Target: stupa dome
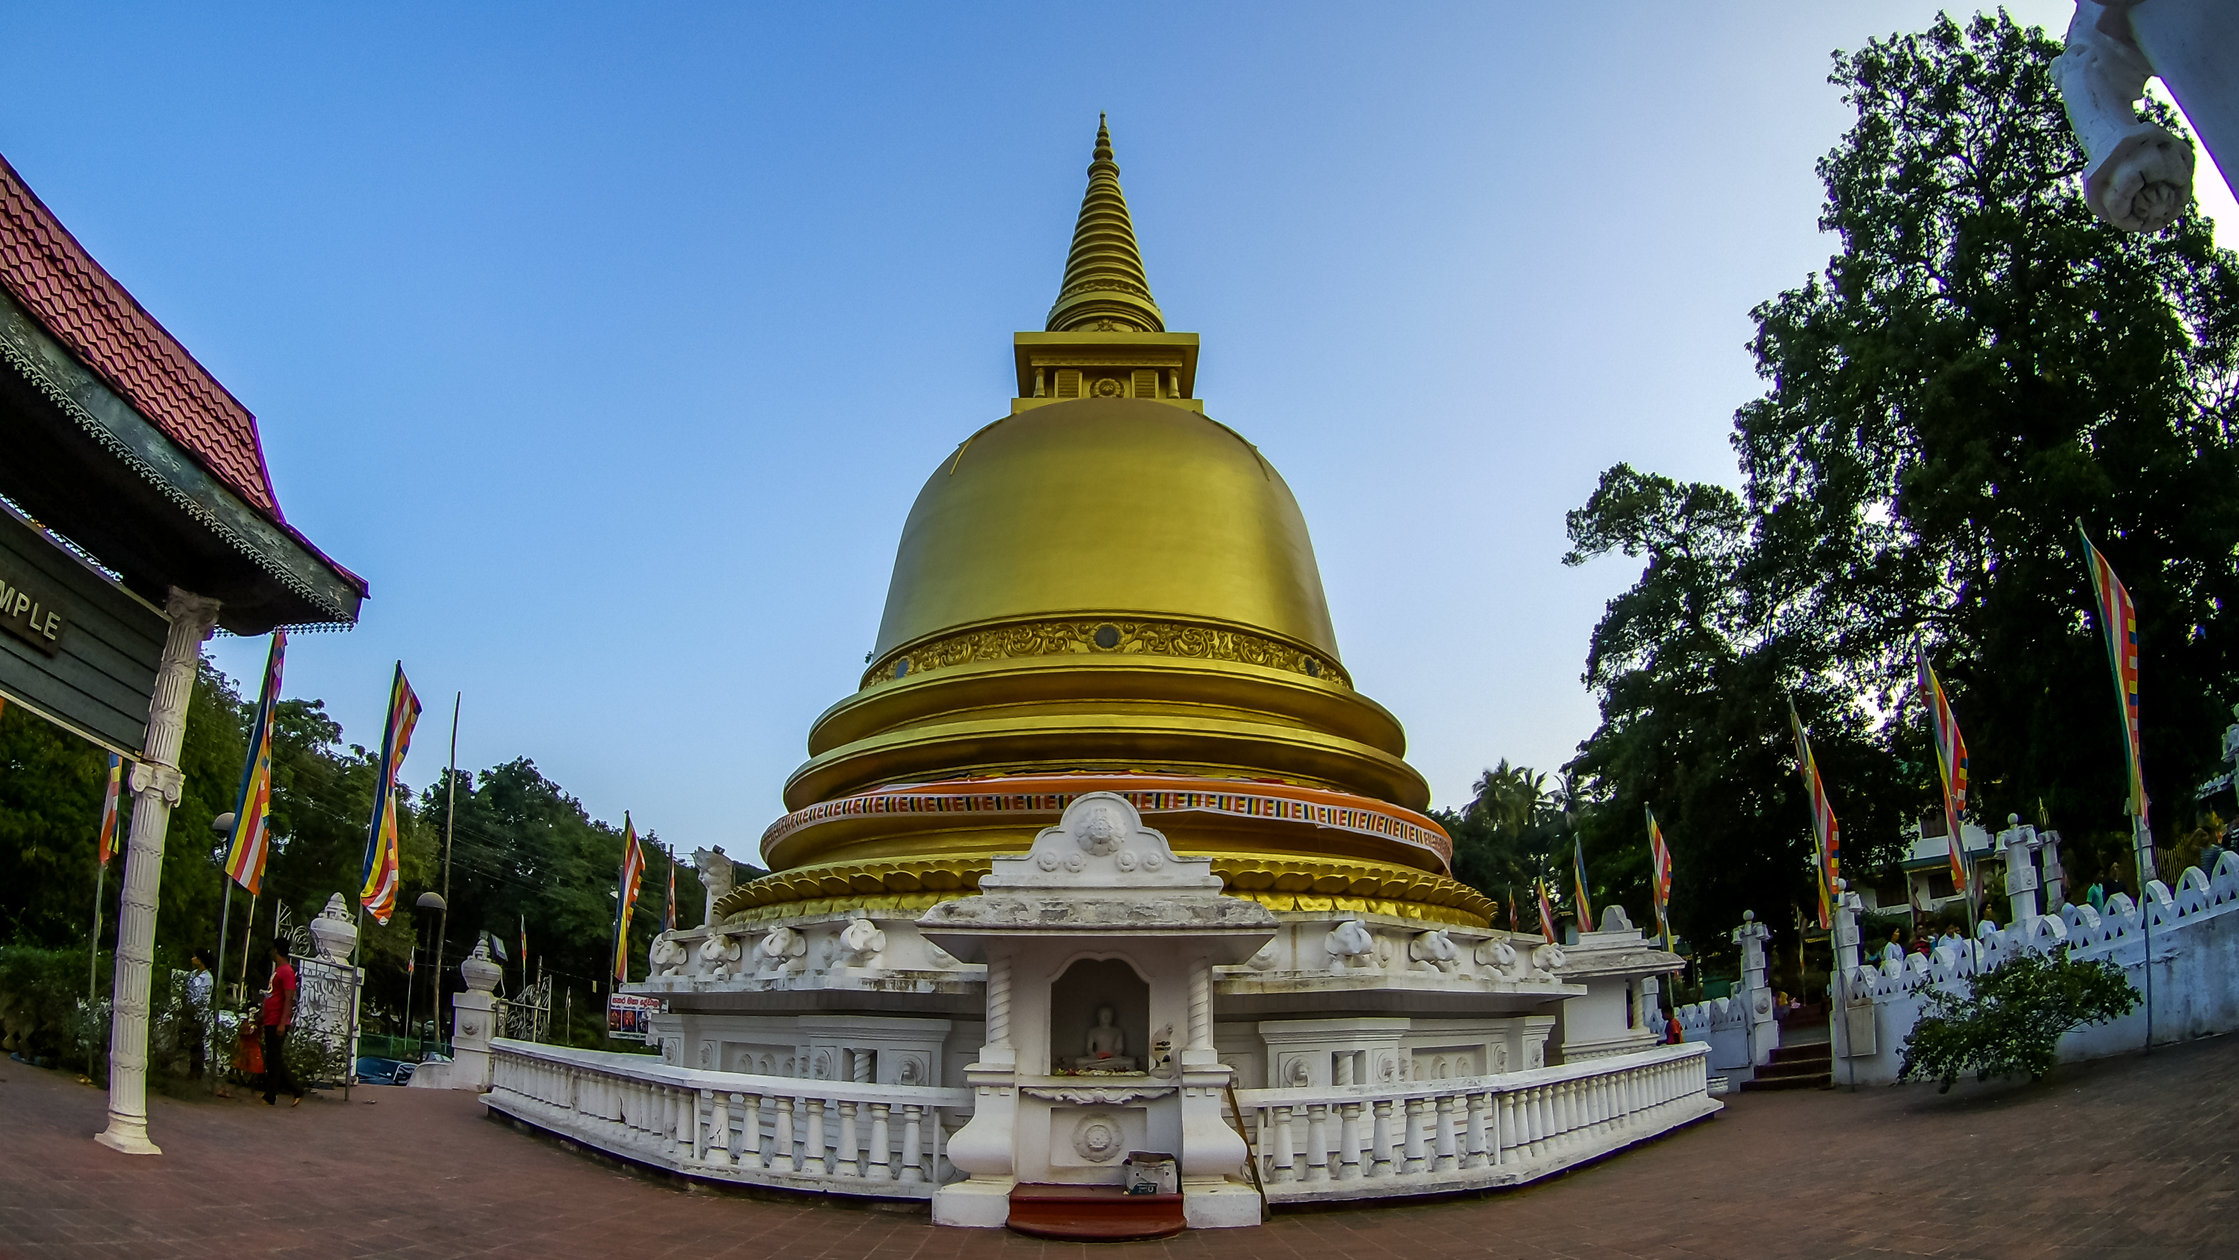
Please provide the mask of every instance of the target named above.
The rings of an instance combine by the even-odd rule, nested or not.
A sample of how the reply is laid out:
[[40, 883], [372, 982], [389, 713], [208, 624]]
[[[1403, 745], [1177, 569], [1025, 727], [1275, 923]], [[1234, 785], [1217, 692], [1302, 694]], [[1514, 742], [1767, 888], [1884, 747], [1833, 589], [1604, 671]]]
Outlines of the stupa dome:
[[906, 520], [875, 650], [877, 655], [973, 626], [1029, 617], [1107, 615], [1180, 619], [1245, 629], [1336, 660], [1337, 648], [1304, 517], [1280, 475], [1245, 438], [1199, 412], [1147, 399], [1089, 397], [1024, 411], [983, 428], [934, 469]]
[[1022, 852], [1071, 799], [1093, 791], [1119, 792], [1185, 851], [1210, 854], [1227, 888], [1275, 908], [1352, 907], [1448, 922], [1483, 923], [1490, 903], [1449, 876], [1450, 840], [1427, 815], [1428, 784], [1404, 759], [1404, 731], [1391, 713], [1355, 689], [1340, 657], [1304, 516], [1284, 479], [1245, 437], [1208, 416], [1195, 391], [1198, 336], [1169, 330], [1149, 290], [1106, 129], [1100, 127], [1066, 274], [1044, 329], [1014, 336], [1018, 389], [1010, 414], [974, 431], [932, 469], [903, 527], [881, 626], [856, 691], [821, 714], [761, 850], [773, 873], [721, 901], [723, 914], [770, 917], [829, 907], [909, 909], [969, 890], [995, 854]]

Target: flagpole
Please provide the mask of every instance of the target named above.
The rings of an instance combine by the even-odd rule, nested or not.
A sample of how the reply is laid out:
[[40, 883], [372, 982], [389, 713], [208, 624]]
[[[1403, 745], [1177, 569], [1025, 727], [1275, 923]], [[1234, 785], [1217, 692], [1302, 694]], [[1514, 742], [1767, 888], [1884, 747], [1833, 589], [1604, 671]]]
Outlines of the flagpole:
[[456, 788], [456, 742], [463, 691], [456, 691], [453, 722], [451, 728], [447, 792], [443, 881], [444, 908], [439, 911], [439, 931], [435, 957], [432, 1009], [439, 1044], [443, 1037], [441, 1014], [443, 983], [443, 955], [447, 925], [447, 910], [451, 892], [450, 875]]
[[2132, 815], [2136, 866], [2139, 877], [2137, 883], [2139, 894], [2138, 905], [2142, 918], [2144, 951], [2145, 1053], [2150, 1054], [2153, 1042], [2153, 965], [2151, 935], [2152, 909], [2147, 892], [2147, 883], [2152, 860], [2150, 830], [2143, 816], [2133, 811]]
[[[252, 893], [252, 903], [245, 918], [244, 937], [239, 984], [244, 990], [244, 997], [246, 997], [246, 974], [249, 961], [249, 944], [253, 931], [253, 922], [259, 894]], [[222, 986], [222, 975], [218, 981]]]
[[355, 1076], [355, 1053], [357, 1041], [358, 1015], [362, 970], [359, 964], [362, 957], [364, 908], [362, 901], [358, 908], [356, 922], [359, 933], [353, 944], [351, 963], [351, 1003], [344, 1050], [346, 1061], [343, 1074], [343, 1100], [348, 1103]]
[[98, 948], [102, 916], [101, 911], [105, 885], [106, 863], [97, 863], [96, 895], [94, 899], [91, 936], [89, 947], [89, 1004], [96, 1000], [98, 981]]

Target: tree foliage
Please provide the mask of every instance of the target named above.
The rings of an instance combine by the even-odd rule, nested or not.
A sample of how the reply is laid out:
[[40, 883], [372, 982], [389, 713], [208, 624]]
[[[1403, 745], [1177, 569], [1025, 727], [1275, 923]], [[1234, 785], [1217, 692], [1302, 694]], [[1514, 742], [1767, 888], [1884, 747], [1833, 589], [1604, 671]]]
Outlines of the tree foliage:
[[2070, 838], [2070, 871], [2089, 875], [2121, 826], [2124, 766], [2111, 686], [2075, 532], [2080, 519], [2124, 578], [2139, 606], [2147, 776], [2166, 825], [2212, 768], [2223, 704], [2239, 693], [2239, 643], [2220, 614], [2239, 594], [2239, 442], [2232, 423], [2239, 362], [2239, 268], [2195, 212], [2158, 235], [2124, 235], [2093, 219], [2073, 187], [2083, 160], [2049, 76], [2059, 44], [2000, 15], [1879, 40], [1836, 60], [1834, 75], [1858, 121], [1817, 167], [1828, 191], [1820, 225], [1842, 243], [1823, 271], [1756, 308], [1752, 352], [1767, 389], [1734, 419], [1741, 487], [1685, 483], [1617, 464], [1569, 520], [1572, 565], [1615, 554], [1645, 562], [1638, 582], [1611, 602], [1591, 641], [1585, 679], [1601, 701], [1601, 722], [1570, 767], [1590, 859], [1640, 851], [1642, 805], [1653, 805], [1676, 853], [1675, 915], [1693, 936], [1719, 934], [1749, 907], [1778, 925], [1781, 906], [1810, 904], [1808, 822], [1784, 706], [1794, 696], [1841, 819], [1847, 869], [1880, 867], [1940, 789], [1912, 689], [1914, 646], [1930, 649], [1968, 735], [1976, 797], [1987, 817], [2043, 813]]
[[2102, 960], [2088, 962], [2071, 959], [2065, 949], [2044, 953], [2024, 952], [1973, 978], [1968, 996], [1963, 998], [1933, 986], [1922, 990], [1923, 1011], [1901, 1050], [1899, 1079], [1936, 1080], [1941, 1092], [1947, 1092], [1962, 1073], [1972, 1072], [1978, 1081], [2022, 1075], [2038, 1080], [2056, 1065], [2058, 1040], [2071, 1030], [2120, 1018], [2139, 1005], [2139, 996], [2118, 965]]
[[1454, 842], [1453, 871], [1456, 878], [1482, 892], [1516, 914], [1516, 921], [1537, 926], [1534, 881], [1546, 876], [1551, 894], [1561, 899], [1568, 883], [1558, 876], [1569, 867], [1570, 828], [1563, 811], [1564, 792], [1549, 785], [1547, 775], [1503, 761], [1478, 777], [1472, 801], [1462, 809], [1433, 812]]
[[[596, 1011], [594, 988], [608, 973], [621, 828], [590, 819], [581, 805], [524, 758], [477, 774], [460, 772], [450, 914], [443, 918], [446, 989], [459, 989], [456, 966], [486, 929], [517, 953], [522, 925], [551, 974], [575, 985], [586, 1012]], [[298, 925], [316, 915], [335, 892], [355, 911], [377, 767], [375, 753], [352, 742], [318, 699], [287, 698], [275, 706], [270, 854], [257, 900], [235, 888], [228, 925], [224, 979], [261, 986], [276, 904]], [[76, 953], [81, 984], [94, 899], [95, 836], [106, 778], [106, 753], [19, 707], [0, 711], [0, 941]], [[234, 808], [255, 701], [204, 660], [191, 698], [181, 755], [184, 794], [169, 821], [156, 929], [160, 955], [180, 960], [196, 946], [215, 950], [225, 906], [224, 842], [209, 829], [213, 818]], [[402, 1018], [409, 985], [420, 1020], [431, 1011], [429, 978], [438, 919], [414, 913], [419, 894], [442, 887], [444, 799], [440, 767], [426, 792], [402, 794], [398, 910], [386, 927], [362, 920], [361, 959], [367, 970], [367, 1026], [379, 1028]], [[641, 976], [647, 943], [661, 922], [667, 883], [657, 836], [641, 830], [650, 860], [632, 931], [631, 954]], [[129, 811], [104, 885], [102, 949], [113, 947]], [[683, 925], [696, 925], [703, 899], [696, 871], [687, 865], [677, 875]], [[406, 770], [435, 759], [424, 737]], [[508, 959], [507, 984], [522, 983], [521, 959]], [[406, 975], [415, 947], [419, 951], [416, 977]]]

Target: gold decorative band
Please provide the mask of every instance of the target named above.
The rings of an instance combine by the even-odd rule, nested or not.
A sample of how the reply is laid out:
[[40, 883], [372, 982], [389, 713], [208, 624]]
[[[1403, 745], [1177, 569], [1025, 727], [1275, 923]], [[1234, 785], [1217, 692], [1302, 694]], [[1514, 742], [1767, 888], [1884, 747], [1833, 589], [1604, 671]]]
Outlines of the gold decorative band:
[[1351, 691], [1350, 678], [1334, 659], [1275, 638], [1241, 630], [1183, 622], [1087, 618], [1019, 623], [967, 631], [899, 649], [876, 661], [862, 677], [861, 690], [931, 671], [973, 662], [1061, 655], [1140, 655], [1228, 661], [1290, 671]]
[[[1376, 913], [1472, 927], [1489, 926], [1495, 907], [1490, 898], [1450, 878], [1383, 863], [1214, 853], [1212, 867], [1229, 895], [1257, 902], [1275, 911]], [[736, 888], [715, 904], [717, 920], [735, 925], [858, 910], [917, 916], [937, 902], [975, 894], [979, 878], [993, 870], [988, 859], [978, 857], [824, 864], [775, 873]]]

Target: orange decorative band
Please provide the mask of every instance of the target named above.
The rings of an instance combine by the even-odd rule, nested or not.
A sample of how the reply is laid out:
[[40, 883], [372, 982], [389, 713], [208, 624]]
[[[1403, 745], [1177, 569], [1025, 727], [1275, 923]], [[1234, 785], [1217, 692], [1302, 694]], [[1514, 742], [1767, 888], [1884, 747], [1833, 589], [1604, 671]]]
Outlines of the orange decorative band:
[[1103, 790], [1119, 793], [1144, 815], [1191, 812], [1296, 823], [1390, 840], [1434, 853], [1450, 868], [1453, 843], [1443, 830], [1394, 806], [1381, 806], [1360, 798], [1294, 788], [1298, 796], [1266, 784], [1248, 789], [1135, 785], [1120, 777], [1100, 777], [1068, 785], [1068, 790], [959, 792], [940, 790], [940, 785], [914, 785], [869, 791], [818, 803], [782, 817], [765, 830], [760, 846], [765, 855], [803, 829], [838, 818], [946, 814], [1017, 814], [1056, 817], [1083, 792]]
[[1350, 679], [1336, 660], [1274, 638], [1239, 630], [1187, 623], [1093, 618], [1025, 623], [968, 631], [897, 650], [878, 660], [862, 677], [862, 690], [923, 673], [974, 662], [1065, 655], [1146, 656], [1227, 661], [1289, 671], [1351, 690]]

